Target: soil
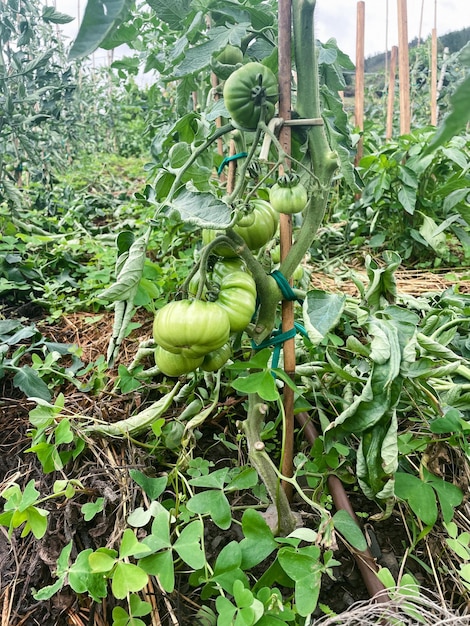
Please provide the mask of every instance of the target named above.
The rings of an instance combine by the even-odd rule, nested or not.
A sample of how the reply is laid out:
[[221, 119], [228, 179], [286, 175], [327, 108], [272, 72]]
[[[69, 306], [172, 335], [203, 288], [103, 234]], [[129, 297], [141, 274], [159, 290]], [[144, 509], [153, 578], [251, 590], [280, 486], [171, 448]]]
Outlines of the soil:
[[[16, 530], [9, 539], [6, 528], [0, 526], [0, 596], [1, 626], [87, 626], [109, 626], [113, 604], [109, 599], [101, 604], [94, 603], [85, 595], [79, 597], [66, 586], [49, 600], [38, 602], [32, 596], [33, 591], [53, 583], [57, 557], [66, 543], [73, 541], [72, 559], [84, 548], [113, 547], [119, 540], [129, 511], [140, 505], [140, 492], [129, 477], [128, 468], [136, 468], [157, 474], [165, 468], [152, 461], [145, 451], [126, 442], [98, 439], [89, 442], [87, 450], [61, 472], [44, 474], [36, 455], [27, 451], [30, 444], [28, 413], [36, 404], [26, 400], [7, 375], [0, 380], [0, 492], [11, 481], [16, 481], [22, 488], [33, 478], [40, 494], [50, 494], [55, 481], [65, 477], [80, 480], [86, 490], [86, 495], [77, 496], [66, 502], [51, 500], [43, 505], [49, 512], [49, 526], [45, 537], [38, 541], [31, 534], [23, 539]], [[429, 533], [422, 550], [414, 549], [415, 559], [408, 558], [406, 546], [410, 544], [403, 513], [399, 508], [386, 520], [380, 522], [370, 519], [380, 510], [355, 490], [347, 493], [353, 507], [364, 521], [370, 548], [378, 565], [389, 568], [394, 577], [400, 577], [402, 563], [406, 560], [406, 569], [412, 572], [425, 589], [434, 589], [441, 584], [439, 591], [449, 604], [461, 607], [469, 601], [456, 591], [450, 576], [447, 581], [432, 570], [432, 550], [442, 550], [439, 538]], [[90, 314], [76, 314], [65, 317], [51, 325], [46, 322], [42, 310], [22, 309], [19, 314], [35, 322], [46, 337], [61, 343], [75, 343], [83, 349], [82, 359], [86, 364], [105, 352], [112, 325], [112, 315], [104, 313], [96, 323], [90, 324]], [[355, 602], [369, 599], [369, 595], [353, 554], [345, 545], [339, 544], [333, 557], [342, 564], [334, 569], [334, 579], [324, 577], [319, 602], [338, 614], [347, 611]], [[154, 608], [151, 625], [174, 626], [199, 623], [194, 619], [200, 605], [199, 590], [190, 586], [185, 574], [177, 577], [176, 591], [167, 595], [152, 577], [144, 593]], [[72, 385], [62, 388], [71, 411], [94, 415], [112, 421], [126, 417], [140, 403], [152, 402], [156, 390], [148, 389], [145, 397], [134, 393], [123, 395], [102, 392], [96, 396], [79, 392]], [[224, 444], [214, 444], [213, 433], [223, 433], [229, 439], [236, 440], [235, 422], [222, 411], [215, 422], [207, 421], [197, 451], [218, 466], [228, 461], [229, 453]], [[209, 561], [213, 561], [225, 543], [241, 539], [239, 525], [233, 524], [230, 530], [222, 533], [216, 526], [206, 529], [206, 548]], [[141, 339], [150, 336], [151, 320], [144, 316], [140, 319], [141, 327], [126, 340], [121, 359], [126, 363], [130, 362]], [[105, 509], [90, 522], [85, 522], [79, 508], [91, 495], [105, 497]], [[304, 516], [304, 523], [316, 523], [303, 503], [296, 502], [293, 507]], [[19, 312], [11, 310], [6, 314], [15, 315]], [[324, 613], [318, 608], [318, 617]]]

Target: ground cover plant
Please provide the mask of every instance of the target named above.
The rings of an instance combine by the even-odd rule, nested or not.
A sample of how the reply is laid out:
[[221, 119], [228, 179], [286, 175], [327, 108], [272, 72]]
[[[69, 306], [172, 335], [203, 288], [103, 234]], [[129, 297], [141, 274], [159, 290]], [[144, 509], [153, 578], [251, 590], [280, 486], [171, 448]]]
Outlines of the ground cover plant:
[[[468, 120], [468, 78], [454, 94], [453, 112], [438, 131], [419, 132], [368, 154], [357, 172], [353, 167], [351, 129], [337, 93], [352, 62], [331, 41], [314, 44], [314, 1], [295, 0], [292, 5], [295, 80], [289, 52], [288, 73], [298, 125], [282, 124], [282, 33], [277, 6], [257, 2], [198, 8], [184, 2], [176, 15], [163, 2], [150, 2], [135, 12], [123, 2], [89, 2], [70, 59], [125, 40], [140, 51], [152, 32], [164, 39], [160, 54], [150, 53], [145, 63], [176, 83], [177, 119], [168, 119], [153, 136], [149, 162], [101, 157], [61, 175], [45, 197], [33, 182], [21, 191], [22, 203], [13, 211], [7, 197], [2, 205], [2, 316], [0, 320], [2, 407], [1, 557], [7, 573], [2, 598], [6, 623], [183, 624], [252, 625], [337, 623], [351, 603], [380, 591], [376, 623], [382, 623], [393, 606], [395, 623], [422, 623], [427, 610], [468, 624], [470, 565], [468, 512], [469, 448], [469, 295], [457, 285], [442, 292], [413, 298], [397, 291], [396, 271], [416, 254], [410, 241], [425, 247], [434, 266], [446, 257], [441, 236], [448, 227], [465, 249], [468, 139], [456, 136]], [[310, 288], [307, 259], [316, 253], [316, 231], [331, 210], [336, 177], [346, 198], [360, 195], [350, 210], [356, 244], [364, 243], [364, 279], [354, 278], [359, 296]], [[401, 210], [424, 221], [396, 234]], [[120, 177], [131, 168], [148, 175], [123, 185]], [[292, 129], [291, 145], [284, 143], [281, 126]], [[430, 605], [427, 589], [436, 590], [439, 605]], [[405, 164], [414, 157], [422, 165], [417, 173]], [[448, 196], [441, 191], [440, 176], [452, 187]], [[125, 60], [116, 69], [135, 67]]]

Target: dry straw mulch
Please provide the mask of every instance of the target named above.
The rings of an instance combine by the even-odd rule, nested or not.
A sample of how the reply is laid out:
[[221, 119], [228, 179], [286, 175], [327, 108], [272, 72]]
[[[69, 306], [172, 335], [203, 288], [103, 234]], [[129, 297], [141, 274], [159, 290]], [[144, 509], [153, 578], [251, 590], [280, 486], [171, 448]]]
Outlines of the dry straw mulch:
[[[470, 293], [470, 268], [466, 271], [462, 269], [457, 270], [449, 269], [431, 270], [401, 269], [395, 272], [398, 293], [413, 296], [419, 296], [443, 291], [447, 289], [457, 287], [458, 293]], [[368, 283], [367, 273], [364, 268], [344, 267], [335, 269], [326, 273], [313, 270], [311, 276], [311, 283], [314, 288], [335, 292], [341, 292], [355, 297], [359, 296], [359, 290], [354, 282], [353, 277], [367, 287]]]

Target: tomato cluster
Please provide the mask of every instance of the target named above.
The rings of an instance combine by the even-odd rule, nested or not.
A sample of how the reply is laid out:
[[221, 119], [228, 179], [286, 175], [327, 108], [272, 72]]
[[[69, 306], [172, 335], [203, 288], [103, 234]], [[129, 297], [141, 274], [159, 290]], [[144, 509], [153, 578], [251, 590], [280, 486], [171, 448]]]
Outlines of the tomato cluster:
[[[155, 360], [159, 370], [168, 376], [179, 376], [191, 372], [199, 367], [206, 371], [215, 371], [221, 368], [231, 356], [230, 335], [243, 331], [251, 320], [256, 308], [256, 285], [251, 275], [244, 270], [244, 265], [240, 258], [217, 262], [211, 274], [211, 284], [217, 284], [217, 292], [205, 289], [202, 294], [207, 300], [184, 300], [170, 302], [157, 312], [154, 320], [153, 335], [157, 347], [155, 351]], [[197, 292], [199, 283], [199, 275], [195, 276], [189, 287], [190, 296], [194, 296]]]

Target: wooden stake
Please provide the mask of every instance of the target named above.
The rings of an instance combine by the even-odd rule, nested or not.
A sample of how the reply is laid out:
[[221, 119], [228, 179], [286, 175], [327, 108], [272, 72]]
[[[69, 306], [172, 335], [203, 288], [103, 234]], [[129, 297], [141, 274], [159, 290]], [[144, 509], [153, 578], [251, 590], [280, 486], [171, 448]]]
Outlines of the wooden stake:
[[407, 8], [407, 0], [397, 0], [398, 4], [398, 28], [399, 50], [399, 76], [400, 98], [400, 134], [402, 135], [410, 133], [411, 122], [410, 101], [410, 87], [409, 66], [408, 43]]
[[393, 117], [394, 107], [395, 87], [396, 69], [398, 50], [397, 46], [392, 46], [390, 61], [388, 89], [387, 111], [386, 130], [386, 139], [390, 140], [393, 133]]
[[436, 126], [438, 117], [437, 96], [437, 31], [435, 27], [432, 30], [431, 59], [431, 100], [430, 104], [431, 110], [431, 125]]
[[[364, 44], [365, 22], [365, 2], [362, 0], [357, 3], [356, 45], [356, 65], [355, 88], [355, 126], [361, 131], [363, 131], [364, 125]], [[356, 156], [355, 160], [357, 165], [362, 157], [363, 151], [363, 141], [362, 136], [358, 143]]]
[[[282, 119], [291, 120], [291, 23], [292, 19], [291, 8], [291, 0], [279, 0], [278, 4], [279, 38], [279, 114]], [[285, 384], [283, 395], [283, 401], [285, 413], [285, 425], [284, 452], [281, 469], [282, 473], [288, 477], [293, 476], [294, 434], [294, 394], [292, 389]], [[280, 215], [280, 245], [281, 261], [286, 257], [292, 245], [292, 216], [284, 214]], [[293, 377], [295, 373], [295, 340], [292, 338], [283, 343], [284, 369], [289, 376]], [[294, 328], [294, 302], [282, 300], [282, 331], [286, 332]], [[284, 151], [289, 155], [291, 150], [291, 127], [283, 124], [279, 139]], [[283, 488], [289, 500], [292, 498], [293, 493], [292, 484], [284, 482]]]

